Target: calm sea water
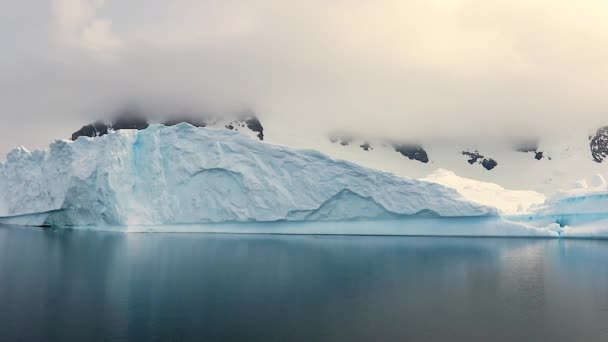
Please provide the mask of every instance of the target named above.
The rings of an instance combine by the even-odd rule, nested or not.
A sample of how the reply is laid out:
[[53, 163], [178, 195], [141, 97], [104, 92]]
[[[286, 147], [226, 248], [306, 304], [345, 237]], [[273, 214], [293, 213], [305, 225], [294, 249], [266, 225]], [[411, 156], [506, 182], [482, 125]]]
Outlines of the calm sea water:
[[608, 341], [608, 241], [521, 239], [334, 236], [281, 236], [190, 234], [130, 234], [0, 227], [0, 341], [13, 341], [312, 341]]

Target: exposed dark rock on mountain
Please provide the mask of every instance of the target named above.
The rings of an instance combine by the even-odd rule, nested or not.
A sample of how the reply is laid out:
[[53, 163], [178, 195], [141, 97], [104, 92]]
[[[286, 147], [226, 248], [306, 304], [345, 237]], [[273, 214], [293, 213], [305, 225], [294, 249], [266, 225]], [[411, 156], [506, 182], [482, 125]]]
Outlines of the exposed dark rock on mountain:
[[[147, 128], [151, 122], [144, 116], [140, 114], [130, 112], [126, 112], [117, 116], [110, 124], [100, 121], [84, 126], [79, 130], [72, 134], [71, 140], [76, 140], [79, 136], [94, 137], [102, 136], [113, 130], [130, 129], [134, 129], [141, 130]], [[247, 113], [239, 116], [239, 118], [225, 125], [225, 129], [236, 130], [246, 127], [257, 134], [257, 136], [260, 140], [264, 140], [264, 129], [259, 119], [253, 113]], [[197, 118], [189, 116], [176, 116], [161, 122], [166, 126], [173, 126], [183, 122], [188, 123], [196, 127], [203, 127], [212, 126], [218, 123], [208, 118]]]
[[105, 135], [112, 130], [131, 129], [135, 129], [139, 130], [147, 128], [149, 125], [148, 121], [143, 116], [129, 112], [119, 115], [111, 124], [107, 124], [100, 121], [84, 126], [79, 130], [73, 133], [70, 140], [76, 140], [79, 136], [93, 137], [97, 137]]
[[264, 140], [264, 135], [263, 131], [264, 131], [262, 124], [260, 122], [257, 117], [253, 116], [253, 117], [246, 119], [245, 122], [246, 123], [248, 128], [253, 131], [258, 133], [257, 138], [258, 136], [259, 140]]
[[515, 148], [517, 152], [528, 153], [533, 153], [536, 160], [542, 160], [545, 156], [543, 151], [539, 151], [538, 141], [529, 141], [520, 144]]
[[110, 126], [100, 121], [84, 126], [80, 129], [72, 134], [71, 140], [75, 141], [78, 137], [82, 136], [91, 137], [95, 137], [102, 136], [108, 133], [108, 127]]
[[476, 163], [477, 163], [478, 159], [483, 159], [484, 157], [484, 156], [479, 154], [477, 151], [473, 152], [464, 151], [463, 150], [462, 155], [469, 156], [468, 163], [472, 165]]
[[601, 128], [597, 130], [596, 134], [590, 138], [590, 147], [592, 156], [594, 161], [598, 163], [602, 163], [608, 156], [608, 126]]
[[417, 145], [398, 144], [394, 144], [393, 146], [395, 150], [411, 160], [415, 160], [419, 161], [423, 163], [428, 163], [429, 161], [428, 154], [421, 146]]
[[498, 164], [494, 159], [490, 158], [488, 159], [484, 159], [481, 163], [484, 168], [488, 170], [491, 170], [495, 168]]
[[361, 145], [360, 146], [363, 150], [368, 151], [373, 150], [373, 149], [369, 143], [367, 142], [365, 142]]
[[140, 115], [127, 113], [116, 118], [113, 122], [109, 128], [114, 130], [129, 129], [135, 129], [140, 130], [145, 129], [150, 125], [147, 119]]
[[529, 150], [525, 151], [521, 150], [519, 152], [529, 153], [533, 153], [534, 157], [534, 159], [541, 161], [545, 156], [543, 151], [539, 151], [535, 149], [533, 150]]
[[[415, 144], [404, 144], [394, 143], [384, 140], [385, 141], [380, 140], [375, 142], [376, 146], [387, 148], [391, 147], [397, 152], [411, 160], [415, 160], [424, 163], [429, 163], [428, 153], [420, 146]], [[342, 146], [349, 146], [350, 144], [355, 142], [361, 149], [368, 152], [375, 149], [369, 141], [347, 135], [341, 135], [337, 134], [328, 136], [331, 143], [338, 143]]]
[[467, 160], [469, 164], [473, 165], [474, 164], [480, 164], [487, 170], [491, 170], [495, 168], [498, 164], [495, 160], [491, 158], [487, 158], [483, 155], [482, 155], [477, 151], [472, 152], [468, 151], [464, 151], [463, 150], [462, 155], [466, 156], [470, 159]]
[[349, 136], [331, 135], [329, 138], [330, 142], [333, 143], [340, 143], [341, 146], [348, 146], [353, 140], [353, 138]]
[[365, 151], [370, 151], [374, 150], [374, 149], [371, 144], [367, 141], [357, 138], [353, 138], [352, 136], [348, 135], [330, 135], [329, 137], [329, 141], [334, 144], [339, 143], [340, 145], [345, 147], [355, 143], [359, 145], [359, 147]]

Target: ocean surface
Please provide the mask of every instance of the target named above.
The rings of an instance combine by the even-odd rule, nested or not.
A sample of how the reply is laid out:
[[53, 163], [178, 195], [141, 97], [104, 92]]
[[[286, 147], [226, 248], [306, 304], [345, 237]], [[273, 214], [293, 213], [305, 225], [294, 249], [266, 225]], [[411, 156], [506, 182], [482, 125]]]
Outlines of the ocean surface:
[[608, 341], [608, 241], [505, 238], [242, 235], [204, 234], [128, 234], [109, 232], [0, 227], [0, 341], [409, 341]]

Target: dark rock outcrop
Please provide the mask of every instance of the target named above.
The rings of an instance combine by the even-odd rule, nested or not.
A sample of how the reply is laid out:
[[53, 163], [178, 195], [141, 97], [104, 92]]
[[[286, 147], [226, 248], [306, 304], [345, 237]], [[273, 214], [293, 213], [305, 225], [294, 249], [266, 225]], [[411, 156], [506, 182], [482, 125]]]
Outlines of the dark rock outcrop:
[[597, 130], [596, 134], [590, 138], [590, 148], [593, 160], [598, 163], [602, 163], [608, 156], [608, 126], [601, 128]]
[[373, 150], [373, 149], [369, 143], [367, 142], [365, 142], [361, 145], [360, 146], [364, 151], [368, 151]]
[[111, 124], [110, 128], [114, 130], [129, 129], [134, 129], [139, 130], [146, 129], [149, 125], [148, 120], [142, 116], [137, 114], [127, 114], [117, 117]]
[[463, 151], [462, 154], [463, 155], [468, 157], [468, 163], [472, 165], [477, 163], [478, 164], [482, 165], [488, 171], [493, 169], [499, 164], [495, 160], [491, 158], [487, 158], [483, 155], [482, 155], [477, 151], [472, 152], [468, 151]]
[[74, 141], [80, 136], [93, 137], [97, 137], [105, 135], [110, 131], [114, 130], [129, 129], [135, 129], [139, 130], [147, 128], [149, 125], [148, 121], [141, 115], [128, 112], [115, 117], [117, 118], [109, 124], [104, 123], [100, 121], [84, 126], [79, 130], [73, 133], [70, 139]]
[[468, 162], [468, 163], [472, 165], [476, 163], [479, 159], [483, 159], [485, 157], [476, 151], [474, 152], [464, 151], [463, 150], [462, 155], [469, 157]]
[[102, 136], [107, 134], [108, 132], [109, 125], [99, 121], [97, 122], [83, 126], [82, 128], [75, 132], [71, 136], [71, 140], [74, 141], [80, 136], [93, 137], [97, 137]]
[[488, 170], [491, 170], [495, 168], [498, 164], [494, 159], [490, 158], [488, 159], [484, 159], [481, 163], [484, 168]]
[[515, 149], [516, 151], [524, 153], [533, 153], [536, 160], [542, 160], [545, 156], [543, 151], [539, 151], [538, 141], [529, 141], [519, 144]]
[[257, 136], [260, 140], [264, 140], [264, 131], [263, 127], [261, 123], [258, 119], [258, 118], [254, 116], [245, 120], [247, 127], [248, 128], [253, 131], [258, 133]]
[[393, 146], [396, 152], [400, 153], [411, 160], [415, 160], [419, 161], [423, 163], [428, 163], [429, 161], [428, 155], [426, 151], [422, 147], [418, 145], [398, 144], [394, 144]]
[[353, 140], [353, 138], [349, 136], [332, 135], [328, 137], [331, 143], [338, 143], [342, 146], [348, 146]]
[[[119, 115], [110, 123], [105, 123], [100, 121], [84, 126], [79, 130], [72, 134], [71, 140], [75, 140], [82, 136], [91, 137], [97, 137], [105, 135], [109, 132], [125, 129], [134, 129], [141, 130], [147, 128], [151, 122], [145, 116], [137, 113], [130, 112], [126, 112]], [[257, 134], [257, 136], [260, 140], [264, 140], [264, 129], [259, 119], [253, 113], [240, 114], [237, 119], [224, 126], [227, 129], [236, 130], [240, 127], [246, 127]], [[205, 127], [217, 124], [214, 120], [210, 121], [208, 117], [175, 116], [160, 123], [166, 126], [173, 126], [184, 122], [192, 125], [196, 127]]]

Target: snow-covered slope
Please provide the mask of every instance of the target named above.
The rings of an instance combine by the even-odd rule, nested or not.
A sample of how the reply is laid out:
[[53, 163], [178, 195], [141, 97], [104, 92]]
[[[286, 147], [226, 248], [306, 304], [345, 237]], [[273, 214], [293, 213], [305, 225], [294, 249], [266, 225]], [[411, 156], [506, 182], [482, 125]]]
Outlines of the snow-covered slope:
[[[566, 131], [554, 132], [546, 132], [545, 136], [527, 142], [512, 138], [498, 137], [494, 139], [470, 137], [471, 138], [451, 139], [447, 137], [428, 136], [421, 140], [410, 141], [407, 136], [401, 141], [393, 141], [361, 135], [338, 135], [307, 137], [297, 140], [291, 137], [297, 135], [288, 133], [288, 128], [274, 126], [272, 121], [266, 122], [268, 141], [308, 148], [313, 148], [336, 158], [348, 160], [368, 167], [381, 169], [403, 177], [422, 178], [440, 168], [455, 172], [459, 176], [483, 182], [494, 183], [508, 189], [521, 189], [530, 190], [550, 196], [573, 179], [583, 178], [588, 175], [608, 171], [608, 161], [599, 162], [600, 152], [604, 151], [597, 128], [575, 127]], [[471, 155], [480, 156], [472, 159]]]
[[455, 189], [469, 201], [483, 205], [497, 207], [502, 215], [519, 215], [529, 213], [533, 207], [544, 203], [545, 199], [544, 195], [534, 191], [514, 190], [508, 190], [494, 183], [482, 182], [457, 176], [457, 175], [449, 170], [439, 169], [422, 180], [439, 184]]
[[171, 127], [152, 125], [145, 129], [112, 131], [102, 137], [92, 138], [81, 137], [74, 142], [57, 140], [48, 150], [30, 152], [22, 148], [12, 151], [0, 168], [0, 222], [55, 225], [117, 225], [176, 224], [205, 222], [299, 220], [337, 220], [384, 217], [399, 215], [472, 216], [497, 215], [495, 209], [467, 201], [457, 192], [438, 184], [398, 177], [392, 174], [369, 169], [346, 161], [334, 160], [316, 151], [302, 151], [261, 142], [232, 131], [196, 127], [183, 123]]

